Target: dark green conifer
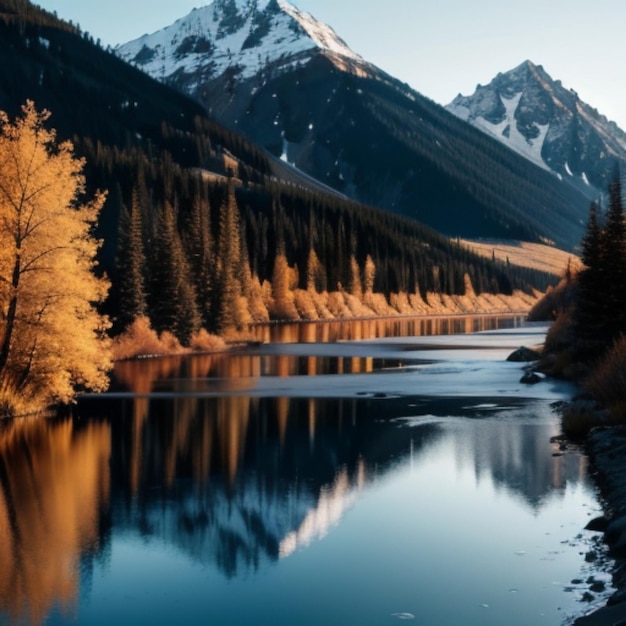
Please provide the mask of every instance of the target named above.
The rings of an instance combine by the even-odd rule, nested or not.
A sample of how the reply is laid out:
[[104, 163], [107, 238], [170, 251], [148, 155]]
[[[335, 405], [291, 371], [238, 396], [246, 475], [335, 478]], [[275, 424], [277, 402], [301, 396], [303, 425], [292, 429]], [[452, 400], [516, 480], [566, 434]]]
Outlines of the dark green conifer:
[[241, 294], [240, 257], [240, 217], [233, 186], [231, 182], [225, 199], [220, 207], [219, 220], [219, 229], [216, 264], [217, 268], [217, 277], [213, 300], [213, 304], [216, 315], [216, 323], [217, 331], [221, 333], [230, 328], [237, 328], [239, 324], [239, 298]]
[[196, 294], [196, 299], [203, 326], [207, 328], [212, 328], [215, 322], [212, 310], [212, 292], [215, 279], [215, 253], [211, 234], [210, 209], [207, 198], [200, 194], [200, 190], [196, 190], [196, 194], [192, 201], [190, 215], [186, 225], [184, 241], [190, 269], [190, 275]]
[[159, 209], [154, 244], [154, 254], [151, 273], [150, 316], [154, 328], [159, 332], [166, 330], [171, 331], [183, 345], [188, 345], [192, 335], [200, 326], [200, 317], [197, 307], [194, 290], [189, 277], [189, 270], [180, 238], [175, 225], [176, 221], [173, 207], [167, 202]]
[[118, 319], [119, 327], [123, 328], [130, 324], [137, 318], [146, 315], [146, 299], [144, 273], [146, 261], [144, 251], [142, 218], [137, 189], [133, 190], [130, 210], [123, 204], [121, 210], [120, 228], [117, 261], [118, 281], [120, 302]]
[[604, 323], [605, 335], [609, 341], [614, 339], [626, 330], [626, 221], [622, 202], [621, 181], [617, 173], [609, 188], [609, 205], [607, 214], [606, 225], [603, 232], [601, 252], [600, 275], [601, 287], [604, 293], [601, 302], [605, 303]]

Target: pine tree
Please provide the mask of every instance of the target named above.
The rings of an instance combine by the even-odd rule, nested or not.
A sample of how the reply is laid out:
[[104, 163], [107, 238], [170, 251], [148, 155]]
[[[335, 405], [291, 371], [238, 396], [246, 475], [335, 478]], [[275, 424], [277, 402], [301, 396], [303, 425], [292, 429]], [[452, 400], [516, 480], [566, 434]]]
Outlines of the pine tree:
[[350, 258], [350, 279], [349, 292], [360, 301], [362, 301], [363, 295], [363, 284], [361, 276], [361, 271], [357, 261], [353, 254]]
[[121, 329], [126, 327], [139, 317], [145, 316], [147, 312], [144, 273], [146, 262], [144, 251], [142, 218], [138, 192], [135, 187], [132, 196], [130, 210], [123, 206], [121, 220], [117, 261], [118, 277], [118, 286], [120, 295], [119, 316], [118, 321]]
[[242, 294], [240, 270], [240, 217], [233, 186], [231, 182], [228, 189], [227, 195], [220, 208], [219, 219], [219, 229], [216, 264], [217, 268], [216, 288], [213, 295], [213, 306], [216, 313], [216, 323], [217, 331], [222, 334], [231, 328], [240, 328], [241, 324], [238, 315], [239, 299]]
[[185, 247], [188, 257], [191, 277], [195, 291], [197, 303], [203, 326], [210, 329], [215, 323], [212, 308], [212, 293], [215, 280], [214, 267], [214, 253], [210, 220], [210, 207], [207, 199], [200, 197], [198, 189], [192, 201], [191, 215], [187, 223], [185, 242]]
[[607, 214], [606, 225], [603, 231], [601, 251], [601, 286], [605, 294], [601, 301], [605, 303], [606, 310], [604, 316], [605, 334], [609, 340], [616, 339], [618, 335], [626, 330], [626, 221], [622, 201], [621, 182], [618, 172], [609, 188], [609, 206]]
[[171, 331], [183, 345], [188, 345], [192, 335], [200, 326], [200, 317], [197, 307], [194, 290], [189, 278], [189, 270], [180, 238], [176, 228], [176, 221], [172, 205], [166, 202], [160, 209], [156, 226], [155, 249], [151, 274], [150, 307], [150, 316], [153, 328], [158, 332]]

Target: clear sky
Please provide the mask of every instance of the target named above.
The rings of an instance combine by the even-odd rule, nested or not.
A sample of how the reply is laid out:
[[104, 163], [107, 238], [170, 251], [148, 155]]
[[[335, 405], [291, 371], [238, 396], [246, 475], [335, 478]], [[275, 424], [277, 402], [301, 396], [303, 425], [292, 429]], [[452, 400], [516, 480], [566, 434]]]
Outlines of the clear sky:
[[[620, 0], [383, 0], [291, 0], [293, 4], [331, 25], [353, 50], [431, 99], [445, 105], [460, 92], [466, 95], [472, 93], [478, 83], [486, 84], [499, 72], [508, 71], [527, 59], [541, 65], [555, 79], [560, 79], [565, 87], [575, 89], [581, 98], [626, 130], [626, 1]], [[34, 0], [42, 7], [78, 24], [105, 45], [125, 42], [168, 25], [197, 7], [209, 4], [211, 0], [71, 0]]]

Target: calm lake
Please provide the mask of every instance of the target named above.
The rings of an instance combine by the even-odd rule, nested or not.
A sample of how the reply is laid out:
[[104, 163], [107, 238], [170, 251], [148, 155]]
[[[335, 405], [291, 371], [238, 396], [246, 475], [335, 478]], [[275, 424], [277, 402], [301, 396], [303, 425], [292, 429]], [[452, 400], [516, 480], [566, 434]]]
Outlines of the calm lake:
[[297, 342], [263, 344], [227, 354], [119, 363], [111, 394], [83, 399], [71, 418], [42, 421], [26, 420], [0, 425], [0, 624], [157, 625], [385, 625], [405, 622], [435, 626], [532, 626], [565, 624], [603, 600], [600, 593], [590, 605], [581, 601], [589, 576], [609, 582], [610, 577], [584, 558], [598, 538], [582, 528], [601, 511], [584, 455], [550, 442], [560, 429], [550, 404], [569, 397], [573, 389], [553, 380], [531, 387], [520, 384], [521, 365], [504, 362], [513, 348], [541, 343], [546, 327], [523, 327], [518, 319], [470, 318], [461, 320], [309, 325], [259, 328], [259, 340]]

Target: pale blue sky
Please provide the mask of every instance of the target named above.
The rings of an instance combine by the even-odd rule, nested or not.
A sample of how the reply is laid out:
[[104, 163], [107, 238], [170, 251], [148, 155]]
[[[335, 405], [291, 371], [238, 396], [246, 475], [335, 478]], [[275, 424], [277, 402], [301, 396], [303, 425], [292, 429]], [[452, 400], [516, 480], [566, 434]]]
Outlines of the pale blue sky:
[[[626, 2], [622, 0], [455, 0], [291, 0], [294, 4], [332, 26], [353, 50], [436, 102], [447, 104], [459, 92], [466, 95], [473, 92], [477, 83], [487, 83], [499, 72], [511, 69], [527, 59], [539, 64], [555, 79], [561, 79], [563, 86], [577, 90], [581, 98], [626, 129]], [[107, 45], [125, 42], [168, 25], [195, 7], [211, 4], [209, 0], [109, 0], [102, 2], [91, 0], [37, 0], [40, 6], [76, 23]]]

